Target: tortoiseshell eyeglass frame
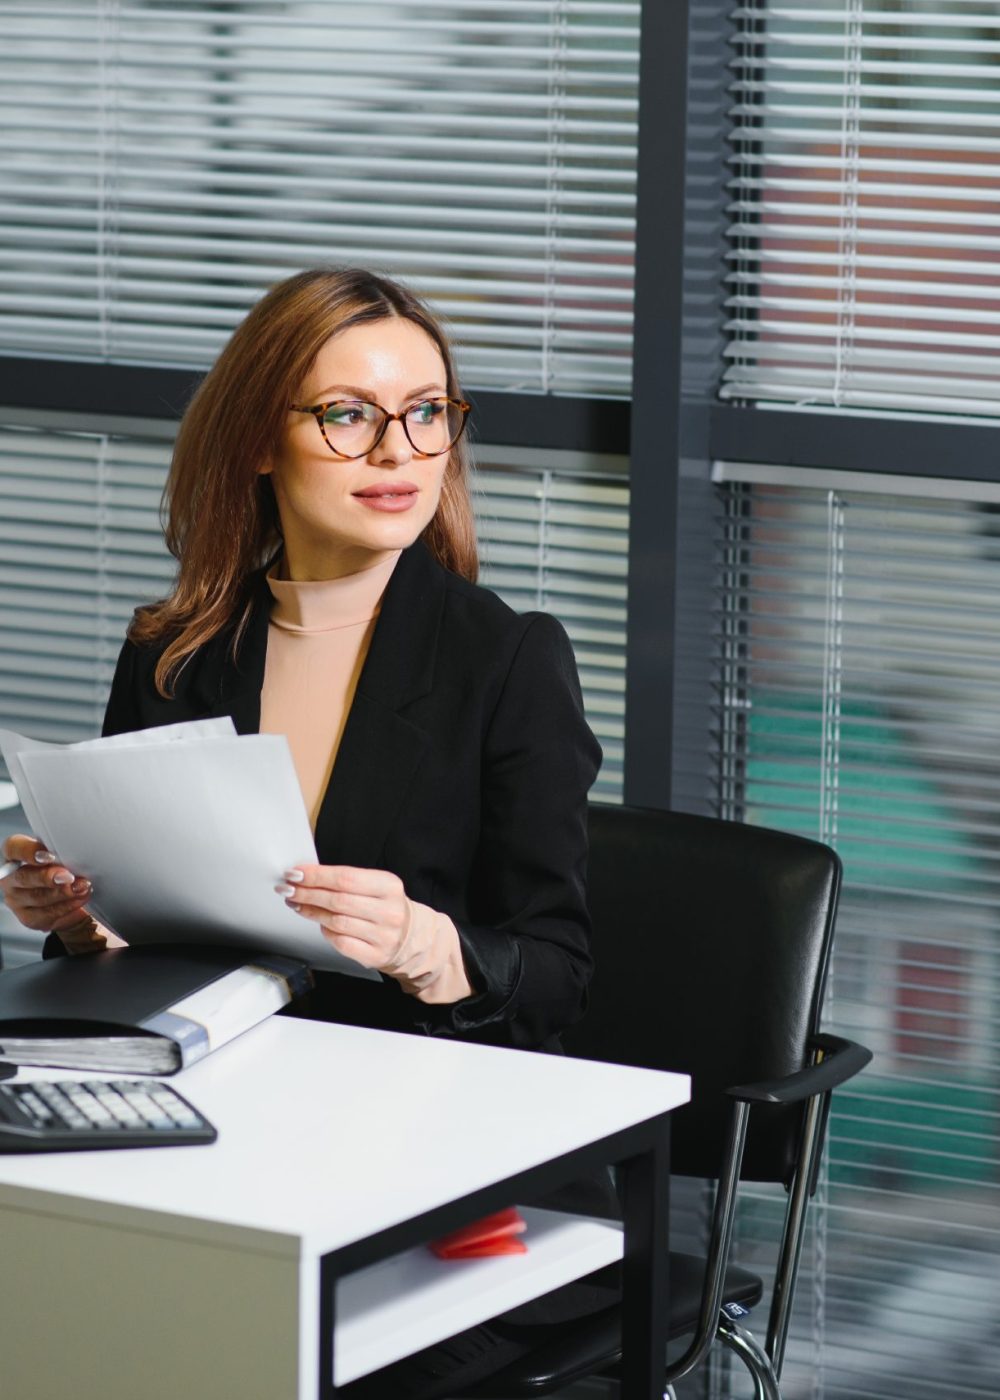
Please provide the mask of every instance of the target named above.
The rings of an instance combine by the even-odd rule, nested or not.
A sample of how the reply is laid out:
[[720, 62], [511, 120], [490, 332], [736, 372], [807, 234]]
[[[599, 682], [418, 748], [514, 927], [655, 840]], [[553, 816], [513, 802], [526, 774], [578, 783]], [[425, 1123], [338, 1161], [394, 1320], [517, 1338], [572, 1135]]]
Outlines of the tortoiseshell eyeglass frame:
[[423, 452], [413, 441], [406, 426], [406, 414], [417, 405], [412, 404], [400, 412], [392, 413], [377, 403], [371, 403], [383, 416], [383, 421], [373, 440], [364, 452], [356, 454], [346, 454], [335, 448], [326, 435], [324, 419], [328, 410], [337, 403], [354, 402], [350, 400], [334, 400], [311, 406], [290, 405], [290, 410], [299, 413], [306, 413], [315, 417], [324, 441], [331, 452], [341, 460], [356, 460], [368, 456], [381, 442], [391, 422], [399, 420], [407, 440], [420, 458], [429, 458], [440, 455], [454, 447], [465, 431], [471, 406], [468, 402], [446, 396], [433, 396], [419, 402], [448, 403], [461, 412], [462, 418], [458, 432], [445, 447], [434, 453]]

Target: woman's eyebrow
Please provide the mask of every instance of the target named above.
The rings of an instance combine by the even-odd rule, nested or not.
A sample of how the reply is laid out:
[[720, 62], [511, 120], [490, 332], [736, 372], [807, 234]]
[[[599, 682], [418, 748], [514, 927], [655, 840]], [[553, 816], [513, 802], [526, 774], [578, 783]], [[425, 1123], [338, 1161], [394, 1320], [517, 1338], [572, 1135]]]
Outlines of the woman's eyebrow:
[[321, 402], [331, 395], [344, 394], [350, 395], [351, 397], [375, 403], [375, 398], [369, 391], [356, 386], [341, 384], [336, 384], [317, 392], [315, 398], [317, 402]]
[[[318, 392], [315, 402], [322, 402], [332, 395], [345, 394], [359, 400], [376, 403], [375, 396], [369, 391], [360, 387], [342, 384], [336, 384]], [[432, 382], [410, 390], [402, 398], [407, 399], [415, 398], [432, 390], [442, 394], [447, 391], [440, 383]]]

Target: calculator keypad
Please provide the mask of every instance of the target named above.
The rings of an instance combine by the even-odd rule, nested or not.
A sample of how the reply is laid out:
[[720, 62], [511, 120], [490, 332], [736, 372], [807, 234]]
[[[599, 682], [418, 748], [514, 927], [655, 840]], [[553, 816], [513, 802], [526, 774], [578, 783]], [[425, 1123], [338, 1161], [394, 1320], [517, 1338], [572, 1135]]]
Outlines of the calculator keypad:
[[215, 1139], [215, 1131], [205, 1118], [171, 1087], [159, 1082], [94, 1080], [0, 1084], [0, 1151], [84, 1149], [107, 1146], [140, 1146], [208, 1142]]

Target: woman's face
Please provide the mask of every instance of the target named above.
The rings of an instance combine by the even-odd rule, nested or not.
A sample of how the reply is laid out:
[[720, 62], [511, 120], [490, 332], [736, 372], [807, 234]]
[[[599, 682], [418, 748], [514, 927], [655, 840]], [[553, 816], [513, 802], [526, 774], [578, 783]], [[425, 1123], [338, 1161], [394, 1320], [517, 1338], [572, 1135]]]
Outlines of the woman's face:
[[[346, 461], [330, 451], [314, 416], [289, 410], [283, 441], [276, 456], [263, 470], [271, 473], [284, 539], [286, 576], [301, 581], [336, 577], [368, 567], [415, 541], [436, 512], [449, 453], [423, 459], [414, 451], [399, 421], [391, 421], [381, 441], [365, 456]], [[348, 328], [330, 338], [319, 352], [294, 401], [302, 407], [337, 400], [369, 400], [394, 414], [424, 399], [448, 394], [445, 366], [437, 346], [421, 327], [404, 318], [389, 318]]]

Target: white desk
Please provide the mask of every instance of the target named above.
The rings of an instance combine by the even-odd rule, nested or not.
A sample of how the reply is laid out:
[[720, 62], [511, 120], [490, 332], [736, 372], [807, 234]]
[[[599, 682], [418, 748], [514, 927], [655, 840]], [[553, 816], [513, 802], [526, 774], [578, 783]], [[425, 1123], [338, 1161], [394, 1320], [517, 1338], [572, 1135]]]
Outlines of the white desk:
[[430, 1255], [423, 1242], [504, 1205], [531, 1198], [603, 1160], [626, 1163], [625, 1396], [651, 1400], [663, 1355], [661, 1250], [642, 1248], [650, 1236], [665, 1239], [667, 1113], [688, 1099], [687, 1077], [275, 1017], [172, 1080], [217, 1125], [220, 1141], [210, 1147], [0, 1157], [0, 1387], [5, 1400], [177, 1400], [326, 1400], [345, 1382], [622, 1256], [621, 1226], [529, 1211], [528, 1255], [445, 1263]]

